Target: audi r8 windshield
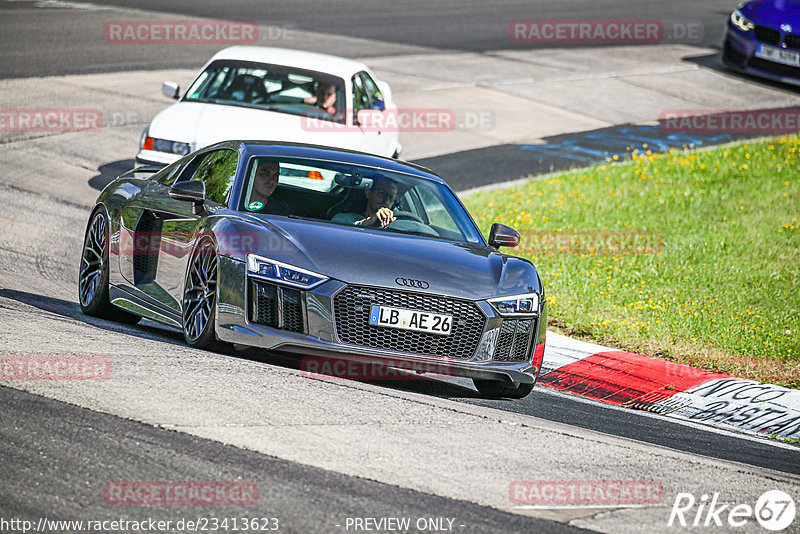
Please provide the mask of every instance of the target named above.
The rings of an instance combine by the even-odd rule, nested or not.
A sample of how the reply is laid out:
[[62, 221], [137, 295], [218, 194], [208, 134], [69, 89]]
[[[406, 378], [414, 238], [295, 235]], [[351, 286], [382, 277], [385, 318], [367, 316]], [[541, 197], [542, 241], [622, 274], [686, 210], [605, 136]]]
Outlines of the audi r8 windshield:
[[[407, 174], [369, 167], [362, 167], [339, 163], [287, 158], [252, 157], [248, 163], [237, 210], [249, 213], [278, 215], [362, 228], [369, 231], [388, 231], [474, 244], [484, 244], [482, 237], [468, 213], [450, 189], [436, 182]], [[374, 212], [382, 208], [392, 211], [392, 220], [386, 225], [365, 223]]]

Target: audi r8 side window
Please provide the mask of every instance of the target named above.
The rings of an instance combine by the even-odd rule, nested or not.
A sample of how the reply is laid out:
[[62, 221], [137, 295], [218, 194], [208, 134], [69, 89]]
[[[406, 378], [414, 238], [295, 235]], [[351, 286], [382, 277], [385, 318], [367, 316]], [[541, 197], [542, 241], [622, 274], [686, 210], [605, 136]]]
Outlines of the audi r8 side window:
[[206, 199], [221, 205], [226, 205], [228, 196], [233, 183], [237, 168], [238, 156], [237, 152], [227, 149], [206, 153], [196, 167], [190, 179], [202, 181], [206, 184]]
[[178, 161], [161, 170], [151, 178], [168, 187], [172, 186], [180, 174], [179, 172], [182, 167], [182, 161]]

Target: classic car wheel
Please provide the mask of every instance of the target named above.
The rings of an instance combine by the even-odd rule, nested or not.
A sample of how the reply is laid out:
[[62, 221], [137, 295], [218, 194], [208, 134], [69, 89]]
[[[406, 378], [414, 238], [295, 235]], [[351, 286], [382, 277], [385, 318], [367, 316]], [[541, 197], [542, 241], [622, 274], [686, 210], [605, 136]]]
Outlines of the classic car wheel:
[[526, 397], [532, 391], [534, 384], [530, 384], [516, 383], [510, 384], [496, 380], [492, 380], [472, 379], [477, 390], [484, 396], [494, 398], [504, 398], [520, 399]]
[[108, 287], [109, 273], [108, 244], [109, 240], [107, 219], [103, 210], [99, 209], [94, 212], [86, 231], [80, 266], [78, 287], [79, 291], [79, 300], [82, 311], [88, 315], [131, 324], [137, 323], [141, 317], [118, 308], [110, 304]]
[[218, 260], [213, 243], [209, 240], [205, 240], [193, 253], [186, 279], [183, 300], [183, 330], [185, 339], [190, 345], [200, 348], [211, 348], [216, 344], [214, 322], [216, 305]]

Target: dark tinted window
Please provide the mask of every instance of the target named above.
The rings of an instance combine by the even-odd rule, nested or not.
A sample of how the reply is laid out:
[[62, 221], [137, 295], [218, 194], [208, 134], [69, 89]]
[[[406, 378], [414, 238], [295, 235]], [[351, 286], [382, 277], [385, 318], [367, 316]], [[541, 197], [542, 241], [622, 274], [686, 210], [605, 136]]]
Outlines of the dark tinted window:
[[178, 161], [166, 167], [157, 173], [153, 175], [152, 179], [154, 179], [166, 186], [172, 186], [179, 175], [179, 171], [182, 167], [182, 162]]
[[224, 149], [205, 154], [196, 166], [189, 179], [203, 181], [206, 185], [206, 198], [221, 205], [226, 205], [228, 195], [233, 184], [237, 166], [238, 156], [234, 150]]

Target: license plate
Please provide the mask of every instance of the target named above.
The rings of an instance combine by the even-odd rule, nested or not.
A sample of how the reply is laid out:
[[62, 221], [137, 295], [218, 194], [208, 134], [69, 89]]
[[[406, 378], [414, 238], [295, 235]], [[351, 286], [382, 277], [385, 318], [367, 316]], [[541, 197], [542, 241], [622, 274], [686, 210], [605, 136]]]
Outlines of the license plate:
[[452, 327], [452, 316], [412, 310], [376, 305], [371, 305], [369, 323], [370, 325], [379, 326], [443, 335], [449, 335]]
[[792, 51], [776, 48], [761, 44], [757, 49], [755, 55], [760, 58], [791, 66], [800, 66], [800, 53]]

